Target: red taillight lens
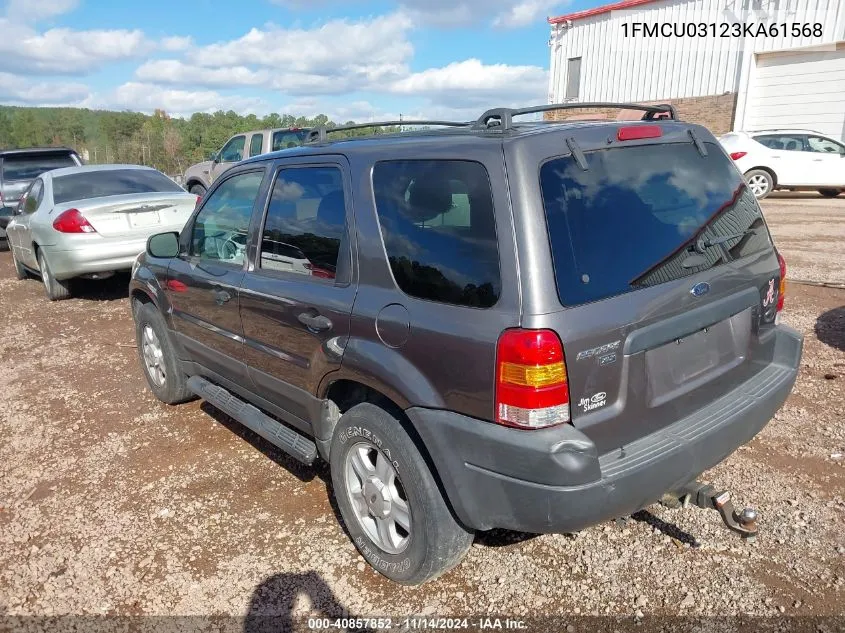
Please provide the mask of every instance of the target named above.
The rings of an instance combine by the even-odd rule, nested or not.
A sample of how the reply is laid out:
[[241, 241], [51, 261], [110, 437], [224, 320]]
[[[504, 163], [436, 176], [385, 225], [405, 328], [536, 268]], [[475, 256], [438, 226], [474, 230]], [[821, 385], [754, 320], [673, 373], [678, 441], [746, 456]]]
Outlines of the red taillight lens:
[[739, 152], [733, 152], [729, 155], [731, 159], [735, 161], [740, 159], [747, 155], [747, 152], [743, 152], [741, 151]]
[[53, 223], [53, 228], [58, 231], [64, 233], [96, 233], [95, 229], [77, 209], [68, 209], [60, 214]]
[[202, 200], [202, 196], [198, 196], [196, 197], [195, 208], [200, 204]]
[[779, 252], [776, 252], [780, 270], [780, 278], [779, 293], [777, 305], [777, 312], [783, 311], [785, 297], [787, 268], [785, 260]]
[[653, 138], [658, 138], [662, 136], [662, 130], [660, 126], [654, 125], [638, 125], [634, 126], [622, 127], [618, 129], [617, 138], [619, 141], [623, 141]]
[[509, 329], [503, 332], [499, 339], [497, 349], [496, 392], [496, 421], [501, 424], [528, 429], [542, 428], [570, 421], [569, 392], [562, 344], [556, 333], [550, 330]]

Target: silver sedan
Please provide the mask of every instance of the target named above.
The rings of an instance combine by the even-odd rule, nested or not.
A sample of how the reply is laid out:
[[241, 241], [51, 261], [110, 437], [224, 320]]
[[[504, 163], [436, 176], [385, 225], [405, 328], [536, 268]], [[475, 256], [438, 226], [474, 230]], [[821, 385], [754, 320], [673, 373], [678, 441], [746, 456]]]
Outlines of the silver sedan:
[[156, 233], [181, 230], [196, 206], [197, 197], [185, 191], [161, 172], [151, 168], [128, 165], [65, 167], [44, 173], [32, 183], [21, 199], [14, 216], [6, 229], [18, 278], [23, 279], [30, 272], [40, 276], [51, 301], [70, 297], [70, 280], [75, 277], [104, 278], [117, 271], [130, 269], [138, 255], [145, 250], [147, 237]]

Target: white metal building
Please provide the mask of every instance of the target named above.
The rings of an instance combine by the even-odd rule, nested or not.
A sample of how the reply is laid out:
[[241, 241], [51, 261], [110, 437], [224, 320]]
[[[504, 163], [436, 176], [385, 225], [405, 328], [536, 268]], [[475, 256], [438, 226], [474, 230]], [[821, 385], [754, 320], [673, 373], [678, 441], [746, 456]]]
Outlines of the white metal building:
[[810, 128], [845, 140], [845, 0], [628, 0], [551, 19], [551, 64], [549, 102], [604, 101], [675, 102], [684, 118], [706, 124], [717, 134], [733, 129], [751, 130], [775, 127]]

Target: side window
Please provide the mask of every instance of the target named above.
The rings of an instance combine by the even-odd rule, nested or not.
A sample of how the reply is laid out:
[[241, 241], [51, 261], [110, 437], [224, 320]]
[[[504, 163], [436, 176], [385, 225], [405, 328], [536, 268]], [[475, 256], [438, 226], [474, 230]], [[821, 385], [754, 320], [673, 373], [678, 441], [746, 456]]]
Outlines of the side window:
[[808, 151], [814, 152], [840, 154], [845, 154], [845, 146], [835, 142], [833, 140], [816, 136], [807, 136]]
[[242, 160], [245, 146], [245, 136], [241, 135], [233, 138], [224, 146], [220, 153], [220, 162], [237, 162]]
[[250, 157], [259, 155], [263, 153], [263, 143], [264, 137], [263, 133], [258, 133], [251, 136], [249, 153]]
[[777, 150], [796, 151], [804, 151], [804, 137], [797, 135], [784, 135], [765, 135], [753, 137], [756, 141], [771, 149]]
[[35, 212], [39, 206], [43, 198], [43, 180], [37, 179], [32, 185], [26, 193], [23, 202], [22, 212], [27, 214]]
[[338, 266], [347, 233], [346, 224], [345, 202], [342, 173], [336, 166], [286, 168], [280, 171], [274, 184], [263, 229], [259, 265], [262, 270], [293, 273], [320, 279], [334, 280], [338, 275]]
[[388, 259], [396, 282], [402, 291], [414, 297], [450, 304], [484, 308], [494, 306], [502, 292], [492, 193], [487, 172], [480, 163], [453, 160], [381, 161], [374, 166], [373, 179], [377, 211]]
[[581, 68], [582, 57], [577, 57], [568, 59], [567, 68], [567, 78], [565, 95], [565, 99], [577, 99], [579, 95]]
[[203, 259], [219, 261], [235, 265], [242, 265], [245, 259], [248, 228], [254, 205], [263, 177], [263, 172], [247, 172], [230, 177], [210, 194], [196, 218], [192, 229], [190, 255]]

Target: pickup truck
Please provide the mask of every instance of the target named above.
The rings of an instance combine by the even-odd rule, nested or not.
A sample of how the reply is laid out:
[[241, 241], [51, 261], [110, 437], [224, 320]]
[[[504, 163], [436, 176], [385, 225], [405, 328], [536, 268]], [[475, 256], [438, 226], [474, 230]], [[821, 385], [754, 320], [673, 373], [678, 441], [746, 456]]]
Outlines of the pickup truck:
[[212, 183], [224, 172], [239, 161], [273, 151], [301, 146], [307, 137], [309, 128], [277, 128], [240, 133], [230, 138], [221, 149], [211, 155], [208, 160], [193, 165], [187, 169], [184, 175], [184, 185], [187, 190], [198, 196], [203, 196]]

